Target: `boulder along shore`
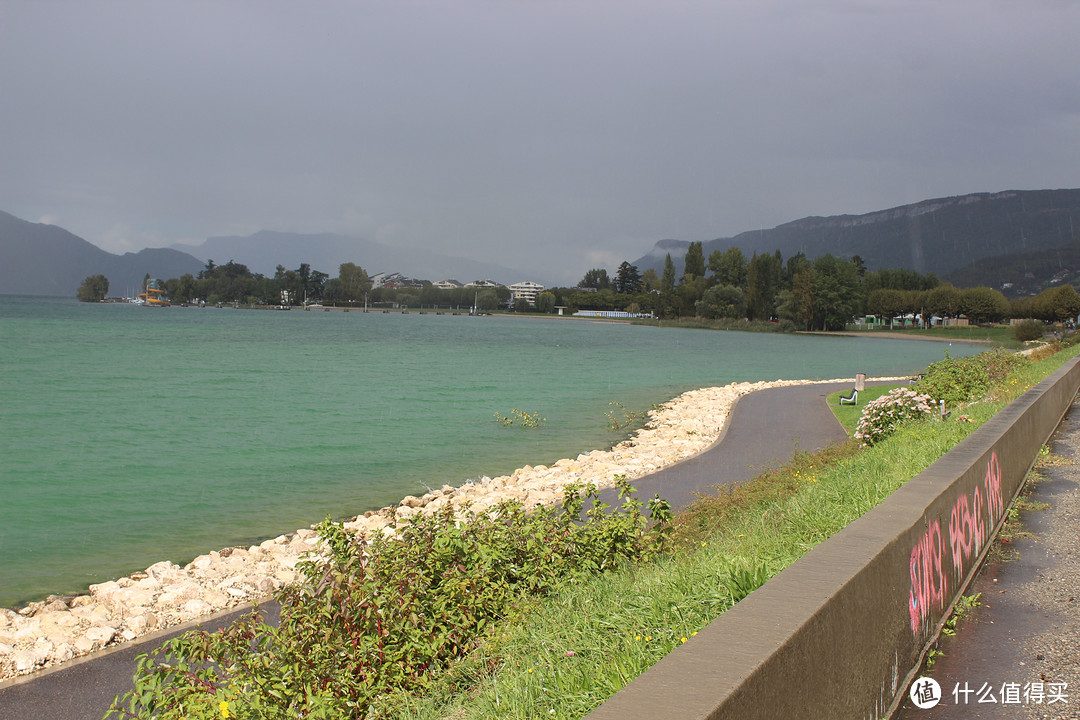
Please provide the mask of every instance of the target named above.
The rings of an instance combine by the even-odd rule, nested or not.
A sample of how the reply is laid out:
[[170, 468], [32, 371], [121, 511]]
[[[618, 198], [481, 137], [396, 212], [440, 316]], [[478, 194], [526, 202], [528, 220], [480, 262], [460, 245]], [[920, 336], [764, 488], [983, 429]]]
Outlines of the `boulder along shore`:
[[[169, 627], [194, 621], [219, 611], [264, 600], [276, 590], [299, 579], [296, 563], [319, 546], [318, 535], [312, 528], [302, 528], [252, 546], [224, 548], [195, 558], [183, 567], [166, 560], [123, 578], [89, 586], [87, 595], [52, 596], [19, 609], [0, 609], [0, 680], [28, 674]], [[785, 380], [738, 383], [689, 391], [649, 412], [646, 424], [626, 440], [607, 450], [594, 450], [549, 465], [525, 466], [504, 477], [487, 477], [455, 487], [448, 485], [419, 497], [407, 496], [395, 507], [387, 507], [344, 520], [344, 527], [359, 534], [396, 533], [397, 525], [420, 513], [431, 513], [449, 506], [464, 515], [481, 512], [507, 499], [516, 499], [528, 508], [560, 503], [564, 486], [576, 480], [603, 488], [613, 486], [616, 474], [636, 479], [702, 452], [716, 442], [738, 397], [760, 389], [828, 382], [847, 382], [841, 380]]]

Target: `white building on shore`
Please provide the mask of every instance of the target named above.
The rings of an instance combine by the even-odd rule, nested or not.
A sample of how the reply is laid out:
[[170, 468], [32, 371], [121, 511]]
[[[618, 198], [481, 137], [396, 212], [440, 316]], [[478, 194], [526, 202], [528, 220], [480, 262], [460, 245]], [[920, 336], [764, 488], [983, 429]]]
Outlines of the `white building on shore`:
[[453, 279], [446, 279], [433, 282], [432, 286], [437, 289], [444, 290], [451, 290], [464, 287], [461, 283]]
[[511, 299], [515, 302], [520, 299], [527, 300], [531, 305], [535, 305], [536, 299], [539, 294], [545, 290], [545, 286], [532, 281], [523, 281], [508, 286], [511, 292]]

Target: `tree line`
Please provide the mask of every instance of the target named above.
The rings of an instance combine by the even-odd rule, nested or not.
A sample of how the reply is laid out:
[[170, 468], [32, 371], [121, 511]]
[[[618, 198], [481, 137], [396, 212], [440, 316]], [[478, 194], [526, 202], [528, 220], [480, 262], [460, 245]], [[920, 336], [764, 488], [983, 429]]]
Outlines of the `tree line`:
[[938, 316], [944, 318], [967, 317], [971, 323], [997, 322], [1010, 317], [1063, 321], [1080, 314], [1080, 294], [1070, 285], [1061, 285], [1033, 297], [1009, 301], [997, 289], [982, 287], [959, 289], [938, 279], [933, 273], [923, 274], [907, 269], [868, 270], [859, 255], [847, 259], [826, 255], [811, 260], [800, 252], [785, 261], [779, 251], [747, 256], [737, 247], [713, 251], [706, 260], [701, 243], [692, 243], [686, 252], [684, 273], [677, 279], [674, 263], [668, 253], [661, 274], [651, 269], [642, 273], [627, 261], [622, 263], [611, 278], [605, 269], [589, 269], [576, 288], [554, 290], [558, 303], [576, 309], [642, 311], [664, 318], [690, 317], [743, 319], [751, 321], [782, 321], [804, 330], [839, 330], [857, 317], [873, 315], [890, 324], [894, 318]]
[[[217, 266], [211, 259], [197, 276], [189, 274], [163, 282], [172, 303], [240, 303], [250, 305], [321, 303], [325, 304], [447, 308], [473, 308], [489, 312], [501, 307], [552, 314], [560, 305], [570, 314], [578, 310], [618, 310], [670, 318], [693, 317], [786, 323], [799, 330], [841, 330], [856, 317], [872, 314], [886, 322], [902, 317], [967, 317], [971, 323], [997, 322], [1010, 317], [1061, 322], [1080, 314], [1080, 294], [1070, 285], [1060, 285], [1032, 297], [1009, 301], [997, 290], [985, 287], [958, 289], [933, 275], [906, 269], [868, 270], [859, 255], [847, 259], [826, 255], [810, 260], [801, 252], [784, 260], [780, 252], [746, 255], [737, 247], [713, 251], [706, 260], [700, 241], [689, 245], [681, 277], [668, 253], [662, 272], [640, 269], [624, 260], [611, 276], [603, 267], [588, 270], [576, 287], [554, 287], [539, 294], [534, 305], [520, 299], [511, 305], [509, 288], [437, 288], [426, 280], [403, 287], [374, 287], [365, 269], [354, 263], [342, 263], [335, 278], [302, 263], [296, 270], [278, 266], [273, 276], [265, 276], [233, 261]], [[109, 282], [102, 276], [87, 277], [79, 292], [80, 299], [102, 299]]]

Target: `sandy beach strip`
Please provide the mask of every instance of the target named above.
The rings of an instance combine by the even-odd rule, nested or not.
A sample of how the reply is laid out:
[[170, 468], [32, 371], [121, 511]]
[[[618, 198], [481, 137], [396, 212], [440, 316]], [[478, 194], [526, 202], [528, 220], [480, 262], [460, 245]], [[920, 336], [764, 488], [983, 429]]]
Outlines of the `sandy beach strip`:
[[[87, 595], [50, 597], [17, 610], [0, 608], [0, 680], [28, 674], [167, 628], [198, 620], [220, 611], [260, 601], [300, 577], [295, 564], [318, 546], [317, 533], [306, 527], [251, 546], [226, 548], [201, 555], [182, 567], [165, 560], [126, 577], [90, 586]], [[592, 483], [599, 488], [613, 487], [615, 475], [639, 478], [703, 452], [719, 439], [735, 402], [742, 396], [761, 389], [819, 383], [852, 382], [848, 378], [828, 380], [784, 380], [737, 383], [688, 391], [648, 412], [646, 424], [629, 438], [607, 450], [594, 450], [547, 465], [525, 466], [506, 476], [482, 478], [456, 487], [448, 485], [419, 497], [408, 496], [398, 504], [345, 520], [345, 527], [360, 534], [395, 533], [398, 525], [419, 513], [433, 513], [449, 506], [463, 516], [485, 510], [505, 500], [516, 499], [529, 508], [561, 502], [563, 488], [570, 482]], [[902, 380], [907, 378], [876, 378], [880, 380]]]

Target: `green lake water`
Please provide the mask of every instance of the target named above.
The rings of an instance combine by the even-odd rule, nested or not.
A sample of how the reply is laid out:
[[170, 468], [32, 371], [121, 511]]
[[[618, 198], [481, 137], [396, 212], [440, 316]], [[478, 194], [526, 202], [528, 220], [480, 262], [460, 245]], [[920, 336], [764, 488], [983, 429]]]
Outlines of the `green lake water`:
[[[618, 441], [604, 414], [613, 400], [640, 411], [692, 388], [742, 381], [914, 373], [944, 355], [941, 342], [698, 331], [586, 321], [296, 310], [285, 312], [82, 304], [70, 299], [0, 297], [0, 607], [56, 593], [73, 592], [166, 559], [181, 563], [212, 549], [254, 542], [331, 517], [351, 516], [445, 484], [507, 473], [525, 464], [548, 463]], [[526, 430], [501, 426], [493, 416], [515, 408], [546, 417], [544, 427]], [[949, 352], [967, 355], [983, 348], [956, 344]]]

